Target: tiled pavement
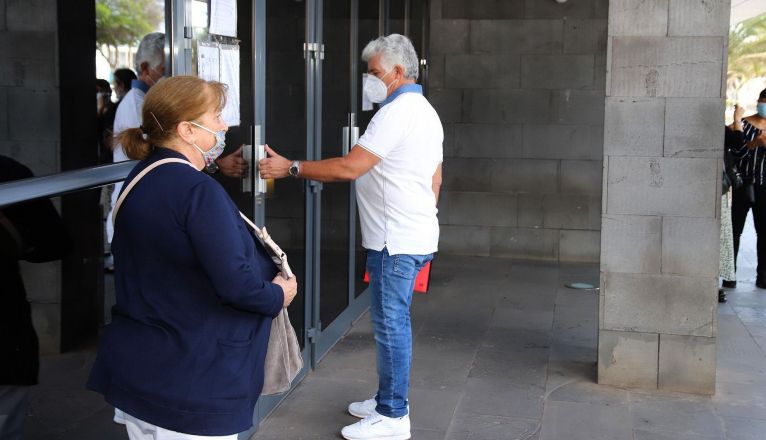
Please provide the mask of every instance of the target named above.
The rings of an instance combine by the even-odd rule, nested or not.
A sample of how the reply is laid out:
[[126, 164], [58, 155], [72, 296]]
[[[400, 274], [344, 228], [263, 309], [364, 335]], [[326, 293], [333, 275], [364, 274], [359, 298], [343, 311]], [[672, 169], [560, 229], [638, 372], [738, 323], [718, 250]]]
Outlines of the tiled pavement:
[[[597, 283], [598, 267], [514, 262], [498, 259], [440, 256], [434, 267], [432, 293], [415, 297], [413, 308], [414, 352], [411, 395], [413, 440], [491, 440], [495, 439], [594, 440], [766, 440], [766, 292], [754, 289], [754, 249], [745, 249], [740, 260], [740, 286], [729, 294], [730, 302], [719, 309], [717, 396], [712, 397], [624, 390], [596, 385], [597, 292], [566, 289], [563, 284], [575, 281]], [[374, 346], [369, 321], [365, 315], [259, 429], [251, 440], [339, 439], [339, 428], [356, 420], [344, 412], [348, 401], [369, 397], [375, 390]], [[87, 351], [43, 358], [40, 386], [35, 389], [27, 427], [27, 439], [125, 439], [124, 429], [110, 422], [111, 410], [98, 395], [82, 390], [94, 353]], [[752, 234], [742, 243], [755, 243]]]

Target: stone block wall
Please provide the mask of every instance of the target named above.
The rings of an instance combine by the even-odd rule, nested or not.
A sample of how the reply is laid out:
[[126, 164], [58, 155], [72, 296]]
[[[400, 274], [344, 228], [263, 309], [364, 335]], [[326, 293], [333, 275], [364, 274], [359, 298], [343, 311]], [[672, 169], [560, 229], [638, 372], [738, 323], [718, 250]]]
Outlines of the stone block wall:
[[609, 5], [603, 192], [598, 382], [619, 386], [710, 394], [715, 392], [717, 290], [720, 219], [720, 186], [727, 41], [730, 4], [729, 0], [610, 0]]
[[[13, 158], [27, 166], [38, 176], [60, 172], [60, 149], [57, 20], [56, 2], [41, 0], [0, 0], [0, 84], [0, 154]], [[59, 352], [61, 336], [61, 261], [41, 264], [23, 264], [22, 269], [42, 352]]]
[[576, 0], [561, 5], [552, 0], [432, 0], [431, 7], [429, 98], [441, 116], [445, 131], [444, 180], [439, 208], [442, 227], [440, 251], [445, 253], [559, 261], [596, 262], [599, 258], [605, 94], [608, 0]]

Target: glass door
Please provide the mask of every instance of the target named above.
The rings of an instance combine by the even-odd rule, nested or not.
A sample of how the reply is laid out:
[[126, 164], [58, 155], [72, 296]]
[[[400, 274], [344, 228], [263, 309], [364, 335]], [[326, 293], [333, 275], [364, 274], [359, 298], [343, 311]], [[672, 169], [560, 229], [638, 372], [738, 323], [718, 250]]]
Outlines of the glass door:
[[[236, 31], [225, 35], [214, 33], [214, 29], [224, 33], [227, 23], [231, 32], [232, 20], [215, 22], [210, 0], [168, 0], [167, 9], [171, 12], [166, 25], [171, 30], [167, 37], [169, 70], [174, 75], [193, 75], [203, 77], [218, 69], [219, 80], [230, 86], [229, 102], [238, 103], [238, 111], [230, 123], [226, 138], [227, 147], [222, 157], [230, 154], [241, 155], [248, 161], [248, 172], [243, 177], [231, 177], [219, 172], [212, 176], [225, 188], [240, 210], [261, 226], [266, 226], [270, 234], [287, 254], [292, 268], [298, 279], [298, 293], [288, 310], [300, 344], [304, 361], [303, 376], [310, 368], [313, 336], [311, 329], [312, 263], [311, 228], [313, 207], [310, 187], [304, 180], [288, 179], [266, 182], [265, 188], [260, 188], [257, 176], [258, 146], [267, 143], [282, 155], [298, 159], [311, 158], [307, 145], [313, 145], [307, 123], [311, 118], [308, 112], [309, 79], [314, 77], [303, 54], [303, 44], [306, 40], [306, 4], [302, 2], [275, 0], [236, 0], [236, 12], [224, 11], [228, 17], [236, 17]], [[285, 396], [261, 396], [254, 412], [254, 429], [241, 435], [245, 438], [257, 429], [257, 425]], [[218, 57], [219, 65], [204, 62], [202, 56]], [[233, 80], [231, 69], [238, 73]]]
[[[317, 157], [322, 159], [336, 157], [348, 154], [350, 137], [349, 120], [355, 119], [351, 97], [351, 65], [352, 53], [350, 37], [356, 23], [354, 0], [323, 0], [321, 7], [321, 21], [317, 29], [323, 49], [320, 66], [318, 83], [322, 87], [317, 95], [321, 97], [321, 113], [317, 119], [321, 133], [318, 137]], [[342, 316], [350, 304], [350, 269], [353, 257], [349, 250], [350, 236], [350, 218], [351, 183], [327, 183], [317, 197], [317, 203], [321, 225], [318, 236], [320, 269], [319, 273], [318, 318], [318, 328], [321, 332], [318, 343], [316, 359], [321, 358], [338, 339], [349, 325]]]

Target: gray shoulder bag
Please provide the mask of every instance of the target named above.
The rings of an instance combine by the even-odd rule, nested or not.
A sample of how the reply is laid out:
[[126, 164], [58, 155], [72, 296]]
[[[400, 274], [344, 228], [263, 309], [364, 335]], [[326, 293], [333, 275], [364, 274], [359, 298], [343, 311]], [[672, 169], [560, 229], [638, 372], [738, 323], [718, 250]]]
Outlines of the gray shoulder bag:
[[[295, 331], [290, 322], [287, 308], [283, 308], [279, 314], [273, 319], [270, 334], [264, 369], [264, 382], [262, 395], [269, 395], [282, 393], [290, 390], [291, 384], [303, 367], [303, 362], [300, 348]], [[240, 212], [241, 218], [253, 229], [256, 236], [270, 255], [271, 258], [280, 270], [280, 273], [286, 280], [294, 276], [289, 266], [286, 255], [281, 249], [271, 238], [265, 228], [259, 228], [246, 216]], [[155, 168], [166, 163], [181, 163], [186, 164], [194, 168], [192, 164], [186, 160], [174, 158], [167, 158], [153, 163], [140, 172], [128, 185], [119, 197], [113, 211], [112, 220], [113, 224], [118, 211], [128, 193], [142, 177]]]

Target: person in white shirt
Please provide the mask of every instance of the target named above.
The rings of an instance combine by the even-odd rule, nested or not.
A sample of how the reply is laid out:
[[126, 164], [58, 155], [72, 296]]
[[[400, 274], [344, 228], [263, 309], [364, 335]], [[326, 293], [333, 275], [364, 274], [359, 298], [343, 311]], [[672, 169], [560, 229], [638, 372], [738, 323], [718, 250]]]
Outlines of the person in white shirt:
[[342, 429], [343, 437], [350, 440], [386, 438], [394, 440], [410, 438], [408, 394], [412, 349], [410, 306], [416, 276], [424, 264], [431, 260], [438, 247], [439, 232], [437, 204], [442, 177], [443, 143], [443, 129], [437, 113], [422, 94], [422, 87], [416, 83], [418, 76], [418, 58], [410, 39], [398, 34], [392, 34], [372, 41], [365, 47], [361, 58], [368, 63], [368, 74], [364, 82], [365, 97], [381, 106], [360, 139], [347, 156], [317, 161], [295, 161], [286, 159], [267, 147], [269, 157], [259, 162], [261, 178], [280, 178], [289, 176], [326, 182], [355, 180], [362, 233], [363, 246], [367, 251], [367, 269], [370, 275], [371, 315], [376, 340], [379, 383], [377, 393], [373, 398], [349, 404], [349, 413], [363, 419]]

